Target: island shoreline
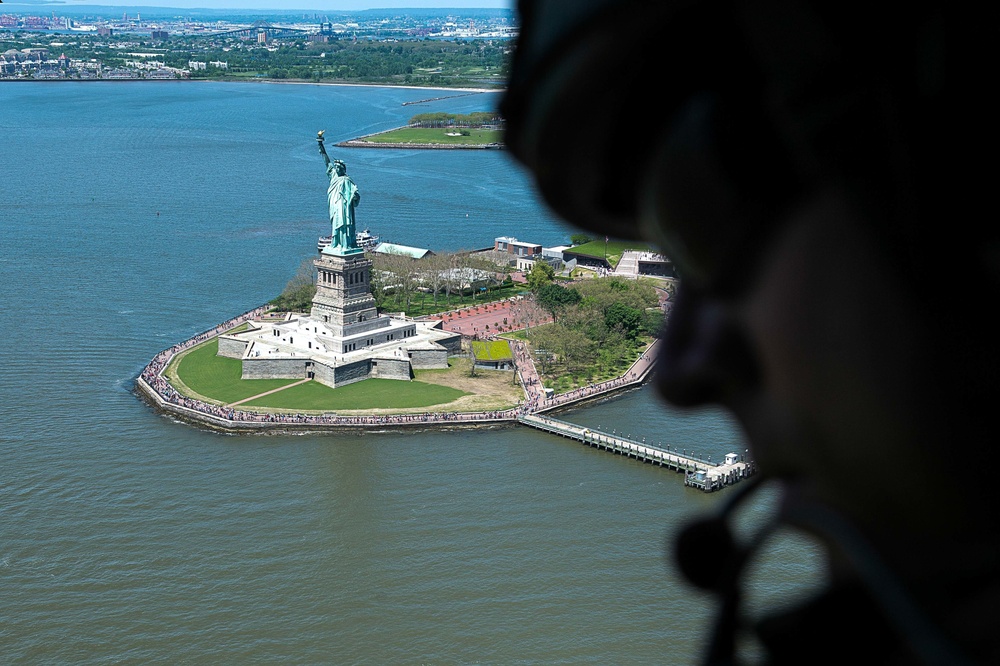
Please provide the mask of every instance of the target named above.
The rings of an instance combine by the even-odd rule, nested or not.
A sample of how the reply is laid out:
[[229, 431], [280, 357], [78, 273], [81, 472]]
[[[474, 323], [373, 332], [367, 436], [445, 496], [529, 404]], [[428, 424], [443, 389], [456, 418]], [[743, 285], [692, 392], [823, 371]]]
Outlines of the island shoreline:
[[593, 386], [558, 395], [530, 409], [527, 402], [512, 408], [480, 412], [435, 412], [340, 416], [334, 413], [306, 414], [287, 410], [264, 412], [214, 405], [182, 395], [163, 375], [174, 356], [211, 339], [263, 313], [269, 307], [266, 303], [160, 352], [148, 363], [134, 380], [134, 393], [157, 411], [187, 424], [226, 434], [288, 434], [368, 432], [376, 431], [453, 430], [509, 427], [519, 423], [519, 416], [532, 413], [559, 412], [598, 400], [603, 400], [630, 389], [638, 388], [649, 380], [657, 348], [657, 340], [619, 377]]

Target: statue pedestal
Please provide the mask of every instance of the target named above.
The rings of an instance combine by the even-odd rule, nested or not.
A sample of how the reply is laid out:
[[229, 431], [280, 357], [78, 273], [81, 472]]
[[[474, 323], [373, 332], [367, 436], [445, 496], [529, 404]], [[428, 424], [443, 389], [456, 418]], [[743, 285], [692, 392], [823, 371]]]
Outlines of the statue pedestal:
[[341, 248], [336, 248], [329, 253], [326, 247], [318, 259], [313, 262], [317, 272], [317, 289], [310, 316], [317, 321], [328, 325], [335, 336], [348, 336], [351, 330], [360, 327], [373, 326], [378, 317], [375, 300], [371, 293], [370, 281], [371, 261], [365, 257], [363, 250], [352, 248], [348, 250], [349, 254], [340, 254]]

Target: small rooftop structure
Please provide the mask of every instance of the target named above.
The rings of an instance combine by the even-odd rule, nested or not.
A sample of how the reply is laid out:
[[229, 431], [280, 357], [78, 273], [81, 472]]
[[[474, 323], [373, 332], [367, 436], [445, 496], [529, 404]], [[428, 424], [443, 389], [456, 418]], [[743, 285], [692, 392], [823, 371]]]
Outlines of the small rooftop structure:
[[435, 254], [430, 249], [419, 248], [384, 242], [380, 242], [372, 251], [379, 254], [390, 254], [407, 256], [413, 259], [418, 259]]
[[471, 341], [471, 348], [475, 366], [483, 368], [503, 370], [513, 369], [513, 355], [509, 343], [505, 340], [498, 340], [494, 341]]

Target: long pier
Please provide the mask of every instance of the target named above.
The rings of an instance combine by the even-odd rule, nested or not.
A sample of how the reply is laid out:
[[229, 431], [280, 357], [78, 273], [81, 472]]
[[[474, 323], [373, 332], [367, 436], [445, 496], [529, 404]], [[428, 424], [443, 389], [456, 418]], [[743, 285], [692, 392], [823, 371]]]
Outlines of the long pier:
[[520, 414], [517, 420], [524, 425], [572, 439], [593, 447], [629, 457], [648, 463], [672, 469], [685, 474], [685, 485], [697, 488], [706, 492], [711, 492], [733, 484], [755, 473], [754, 465], [740, 460], [737, 453], [726, 454], [724, 463], [718, 464], [663, 449], [626, 438], [537, 414]]

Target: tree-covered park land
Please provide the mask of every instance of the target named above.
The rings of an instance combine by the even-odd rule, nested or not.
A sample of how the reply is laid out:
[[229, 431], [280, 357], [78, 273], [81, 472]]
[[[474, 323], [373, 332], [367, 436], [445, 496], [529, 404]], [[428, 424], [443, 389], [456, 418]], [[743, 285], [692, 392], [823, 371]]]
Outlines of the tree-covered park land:
[[482, 88], [503, 87], [508, 73], [507, 65], [511, 47], [509, 40], [415, 40], [384, 42], [341, 39], [328, 42], [310, 42], [303, 39], [283, 41], [265, 49], [250, 45], [224, 50], [194, 38], [171, 40], [167, 63], [185, 67], [188, 60], [195, 58], [208, 62], [225, 61], [228, 68], [209, 67], [191, 73], [192, 78], [258, 78], [302, 80], [320, 82], [365, 83]]
[[652, 340], [661, 325], [663, 316], [655, 288], [648, 282], [608, 277], [572, 282], [568, 286], [553, 282], [543, 285], [534, 291], [534, 302], [553, 316], [553, 323], [528, 329], [522, 336], [528, 341], [544, 385], [561, 392], [621, 375]]

